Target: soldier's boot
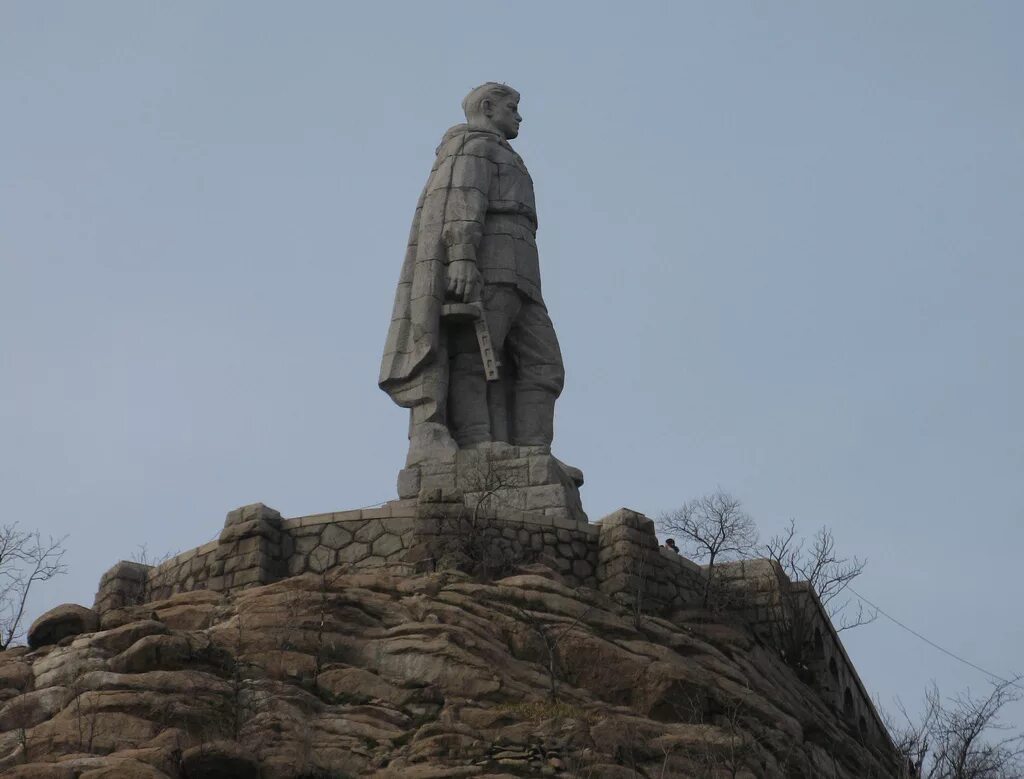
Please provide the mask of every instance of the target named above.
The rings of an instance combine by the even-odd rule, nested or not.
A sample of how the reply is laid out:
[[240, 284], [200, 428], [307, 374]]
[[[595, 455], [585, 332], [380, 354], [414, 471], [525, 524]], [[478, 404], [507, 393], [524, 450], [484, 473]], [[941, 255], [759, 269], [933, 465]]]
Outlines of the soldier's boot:
[[449, 461], [453, 460], [458, 448], [446, 426], [436, 423], [422, 423], [413, 429], [410, 436], [410, 443], [406, 461], [406, 467], [411, 467], [429, 461], [436, 462]]
[[[549, 391], [541, 389], [519, 390], [515, 398], [514, 423], [514, 445], [534, 447], [540, 453], [550, 454], [550, 449], [553, 438], [553, 420], [556, 395]], [[583, 471], [554, 458], [568, 478], [578, 488], [584, 484]]]
[[513, 419], [514, 425], [513, 444], [523, 446], [550, 447], [553, 437], [553, 424], [554, 408], [556, 397], [554, 393], [541, 389], [520, 389], [515, 393]]
[[513, 383], [508, 375], [508, 365], [507, 358], [502, 358], [502, 376], [496, 381], [487, 382], [487, 395], [490, 420], [490, 441], [495, 442], [511, 443], [511, 433], [510, 414], [511, 400], [510, 395], [513, 387]]
[[434, 403], [412, 407], [410, 415], [409, 439], [410, 443], [406, 461], [406, 467], [414, 466], [426, 461], [446, 461], [453, 460], [458, 448], [445, 423], [443, 415]]

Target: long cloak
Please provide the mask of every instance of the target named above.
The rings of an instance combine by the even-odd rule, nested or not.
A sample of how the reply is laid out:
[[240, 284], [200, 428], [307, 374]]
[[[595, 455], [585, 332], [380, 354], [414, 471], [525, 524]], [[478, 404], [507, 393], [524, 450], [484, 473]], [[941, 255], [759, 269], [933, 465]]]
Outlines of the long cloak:
[[[443, 234], [448, 203], [447, 193], [451, 190], [455, 167], [454, 161], [469, 140], [481, 135], [463, 123], [449, 129], [442, 138], [430, 176], [418, 201], [410, 232], [409, 242], [401, 270], [379, 376], [379, 386], [400, 406], [407, 408], [433, 401], [443, 408], [447, 387], [447, 368], [438, 357], [441, 333], [440, 318], [446, 292], [447, 249], [444, 243]], [[444, 196], [438, 198], [439, 190], [444, 190]]]

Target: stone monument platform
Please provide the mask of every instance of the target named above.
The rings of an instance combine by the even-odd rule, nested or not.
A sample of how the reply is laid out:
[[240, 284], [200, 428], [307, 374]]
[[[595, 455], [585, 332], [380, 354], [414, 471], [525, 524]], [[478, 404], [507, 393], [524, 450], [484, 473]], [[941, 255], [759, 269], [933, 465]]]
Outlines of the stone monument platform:
[[[488, 581], [518, 572], [536, 573], [543, 568], [568, 587], [589, 589], [614, 602], [636, 617], [642, 613], [672, 619], [675, 613], [702, 609], [707, 570], [658, 543], [653, 521], [637, 512], [621, 508], [596, 523], [577, 519], [568, 503], [579, 491], [565, 482], [549, 454], [510, 447], [487, 453], [464, 452], [445, 470], [425, 470], [417, 498], [393, 500], [377, 507], [288, 518], [259, 502], [229, 512], [218, 538], [154, 566], [121, 560], [101, 577], [94, 605], [101, 626], [117, 624], [121, 610], [199, 590], [224, 596], [300, 574], [331, 577], [358, 572], [374, 572], [397, 577], [457, 569]], [[805, 616], [813, 621], [814, 650], [807, 680], [826, 704], [836, 708], [865, 735], [883, 733], [878, 716], [825, 611], [814, 593], [790, 581], [767, 560], [722, 565], [731, 586], [754, 593], [731, 612], [745, 620], [766, 645], [776, 644], [779, 592], [794, 588], [811, 603]], [[452, 486], [480, 487], [470, 479], [482, 473], [487, 488], [461, 492]], [[536, 509], [512, 507], [547, 502], [546, 493], [557, 505]]]

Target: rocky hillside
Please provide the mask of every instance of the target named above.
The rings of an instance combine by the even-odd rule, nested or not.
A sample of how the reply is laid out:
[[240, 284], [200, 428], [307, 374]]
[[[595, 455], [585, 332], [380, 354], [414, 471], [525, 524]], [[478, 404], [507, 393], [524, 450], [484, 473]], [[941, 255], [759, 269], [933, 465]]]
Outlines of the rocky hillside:
[[90, 610], [60, 612], [34, 626], [28, 647], [0, 653], [0, 772], [3, 776], [48, 778], [155, 777], [386, 777], [420, 779], [439, 777], [784, 777], [864, 779], [897, 776], [886, 756], [871, 749], [744, 626], [699, 611], [677, 612], [669, 620], [634, 614], [591, 589], [567, 587], [540, 567], [485, 585], [457, 572], [401, 577], [370, 573], [323, 576], [308, 574], [228, 595], [200, 591], [105, 614], [99, 626]]

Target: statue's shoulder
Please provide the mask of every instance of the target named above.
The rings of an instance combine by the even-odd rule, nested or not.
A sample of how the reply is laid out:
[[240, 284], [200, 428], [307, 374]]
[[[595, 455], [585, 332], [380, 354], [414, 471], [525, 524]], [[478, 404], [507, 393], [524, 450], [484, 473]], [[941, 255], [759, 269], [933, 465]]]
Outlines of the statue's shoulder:
[[446, 134], [437, 150], [438, 157], [445, 157], [457, 155], [467, 155], [478, 156], [492, 159], [501, 152], [502, 148], [499, 137], [493, 133], [470, 129], [464, 126], [450, 129]]

